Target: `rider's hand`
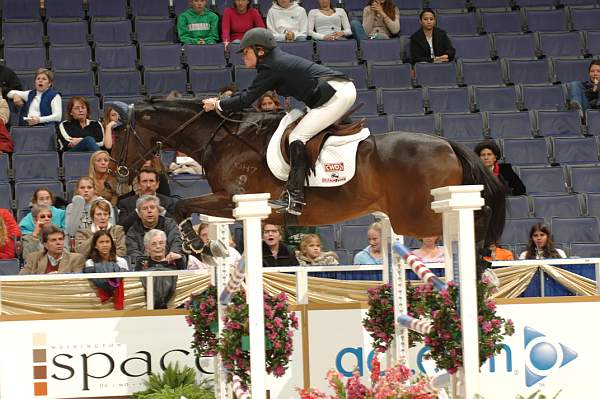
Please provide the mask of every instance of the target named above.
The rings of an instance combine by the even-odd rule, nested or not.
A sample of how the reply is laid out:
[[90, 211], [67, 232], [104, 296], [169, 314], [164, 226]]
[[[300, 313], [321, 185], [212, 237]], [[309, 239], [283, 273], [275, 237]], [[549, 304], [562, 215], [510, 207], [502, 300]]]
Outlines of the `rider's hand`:
[[203, 102], [203, 110], [207, 112], [214, 111], [217, 107], [218, 98], [214, 97], [212, 98], [204, 99]]

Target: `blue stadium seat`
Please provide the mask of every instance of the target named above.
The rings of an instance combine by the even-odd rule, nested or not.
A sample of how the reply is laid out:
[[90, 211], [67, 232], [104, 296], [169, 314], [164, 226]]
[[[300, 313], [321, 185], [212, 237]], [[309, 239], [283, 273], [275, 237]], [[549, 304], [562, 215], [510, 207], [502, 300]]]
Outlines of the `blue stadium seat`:
[[166, 95], [174, 90], [184, 94], [188, 91], [187, 86], [187, 72], [181, 68], [168, 69], [145, 69], [143, 74], [144, 78], [144, 86], [145, 90], [148, 95]]
[[[570, 8], [571, 15], [572, 29], [579, 31], [587, 31], [600, 30], [600, 9], [596, 8]], [[562, 3], [566, 2], [563, 0]], [[584, 0], [587, 2], [589, 0]]]
[[19, 212], [24, 209], [28, 208], [33, 194], [38, 188], [43, 187], [48, 188], [56, 198], [58, 196], [63, 197], [63, 187], [61, 182], [57, 180], [52, 181], [40, 181], [30, 182], [32, 181], [23, 182], [17, 181], [15, 184], [15, 192], [16, 210]]
[[424, 62], [415, 64], [416, 83], [421, 86], [457, 86], [457, 74], [456, 63], [452, 62], [444, 63], [430, 63]]
[[544, 139], [537, 139], [518, 138], [514, 139], [504, 139], [502, 142], [504, 153], [503, 154], [505, 161], [517, 165], [544, 165], [548, 163], [548, 146]]
[[600, 30], [598, 31], [587, 31], [586, 34], [587, 52], [590, 54], [599, 54], [600, 52]]
[[348, 252], [353, 252], [356, 250], [360, 250], [367, 246], [367, 237], [368, 225], [341, 225], [341, 247], [350, 251]]
[[134, 69], [137, 67], [137, 55], [136, 46], [129, 44], [123, 44], [121, 45], [97, 45], [95, 48], [95, 60], [100, 70], [113, 69], [119, 69], [123, 68]]
[[523, 31], [523, 24], [521, 14], [517, 11], [495, 10], [497, 11], [490, 10], [480, 12], [483, 31], [489, 34], [496, 33], [519, 33]]
[[98, 44], [113, 45], [123, 45], [131, 43], [132, 33], [131, 22], [127, 20], [100, 19], [92, 18], [90, 23], [92, 36], [94, 43]]
[[40, 19], [40, 0], [2, 0], [1, 10], [2, 8], [2, 20], [4, 21], [15, 20]]
[[73, 18], [84, 19], [85, 15], [83, 4], [83, 0], [49, 0], [44, 3], [45, 10], [45, 14], [46, 18]]
[[[532, 32], [560, 32], [569, 30], [565, 9], [525, 9], [525, 14], [528, 30]], [[553, 6], [553, 0], [546, 0], [547, 3], [551, 3]], [[538, 1], [540, 0], [533, 0]]]
[[[387, 116], [384, 115], [380, 116], [364, 116], [365, 122], [365, 126], [370, 130], [371, 134], [375, 134], [386, 133], [392, 130], [389, 126], [389, 122]], [[354, 120], [358, 119], [362, 117], [357, 117], [352, 119]]]
[[92, 152], [67, 151], [62, 154], [64, 169], [64, 179], [67, 181], [76, 180], [83, 176], [87, 176], [89, 173], [89, 163]]
[[518, 101], [517, 92], [514, 86], [504, 87], [506, 86], [487, 87], [483, 86], [473, 86], [473, 97], [475, 109], [482, 111], [518, 111], [517, 104]]
[[172, 43], [177, 42], [177, 39], [175, 23], [172, 19], [166, 18], [137, 17], [134, 22], [135, 36], [137, 41], [141, 43]]
[[539, 37], [540, 49], [546, 57], [582, 57], [585, 53], [584, 38], [582, 32], [540, 32]]
[[11, 22], [4, 22], [2, 25], [2, 38], [4, 45], [11, 46], [32, 45], [36, 45], [40, 46], [43, 45], [44, 28], [41, 21], [15, 21]]
[[511, 138], [532, 138], [534, 118], [533, 114], [529, 112], [507, 111], [509, 112], [488, 112], [484, 113], [488, 135], [493, 138], [500, 138], [504, 139]]
[[436, 10], [445, 9], [466, 9], [466, 2], [463, 0], [428, 0], [428, 7], [432, 8]]
[[410, 88], [412, 85], [411, 70], [410, 64], [400, 64], [368, 63], [369, 73], [371, 84], [371, 86], [379, 88]]
[[426, 105], [427, 109], [432, 112], [470, 112], [469, 92], [467, 87], [443, 88], [429, 87], [425, 89], [427, 102]]
[[108, 17], [127, 18], [127, 3], [120, 0], [88, 0], [88, 8], [87, 12], [88, 16], [93, 17]]
[[136, 70], [126, 70], [116, 69], [114, 70], [100, 70], [98, 73], [98, 85], [102, 94], [105, 95], [135, 95], [140, 93], [141, 87], [141, 78], [139, 72]]
[[361, 59], [367, 61], [396, 61], [401, 59], [402, 50], [400, 41], [397, 39], [383, 40], [362, 40], [360, 43], [360, 51]]
[[16, 71], [34, 71], [46, 65], [46, 48], [39, 46], [21, 46], [15, 47], [5, 46], [4, 51], [5, 65], [10, 68]]
[[600, 136], [600, 111], [596, 110], [586, 110], [586, 118], [587, 134], [598, 136]]
[[489, 60], [491, 57], [491, 47], [490, 38], [486, 35], [452, 35], [450, 38], [452, 45], [456, 51], [456, 58], [462, 60], [466, 59]]
[[11, 135], [13, 140], [15, 153], [26, 152], [40, 152], [45, 151], [52, 152], [56, 152], [56, 143], [55, 130], [53, 126], [31, 127], [23, 127], [13, 126], [11, 129]]
[[228, 52], [226, 56], [227, 56], [229, 64], [236, 65], [244, 65], [244, 62], [242, 57], [241, 54], [237, 53], [239, 49], [239, 44], [237, 43], [231, 43], [228, 47]]
[[[402, 12], [400, 15], [400, 33], [403, 35], [412, 35], [416, 31], [421, 28], [420, 26], [418, 14], [412, 14], [404, 15]], [[360, 3], [364, 6], [365, 2], [361, 1]]]
[[437, 26], [447, 32], [448, 34], [455, 35], [463, 34], [468, 35], [479, 33], [479, 28], [477, 18], [474, 13], [460, 12], [462, 13], [439, 13], [437, 17]]
[[381, 98], [383, 111], [388, 114], [423, 114], [425, 110], [424, 111], [423, 93], [421, 89], [381, 89]]
[[521, 218], [519, 219], [508, 219], [507, 218], [502, 236], [500, 240], [500, 244], [526, 244], [529, 240], [529, 233], [531, 226], [537, 223], [544, 223], [544, 218]]
[[183, 12], [189, 8], [189, 4], [188, 0], [173, 0], [172, 2], [174, 9], [175, 14], [178, 15]]
[[571, 190], [575, 193], [596, 193], [600, 192], [600, 184], [597, 183], [600, 181], [600, 167], [594, 166], [569, 166], [568, 168], [570, 179]]
[[294, 42], [282, 42], [277, 45], [284, 51], [288, 53], [313, 61], [314, 55], [313, 42], [306, 40], [308, 41]]
[[[190, 68], [189, 73], [189, 79], [191, 86], [191, 90], [195, 93], [217, 92], [222, 87], [226, 86], [232, 82], [232, 72], [230, 68], [224, 67], [211, 67], [207, 68]], [[202, 45], [197, 47], [203, 47]]]
[[9, 159], [8, 154], [4, 153], [0, 154], [0, 183], [9, 183], [10, 171]]
[[570, 243], [575, 242], [600, 242], [600, 229], [598, 223], [598, 219], [595, 217], [580, 217], [572, 218], [554, 217], [550, 219], [554, 238], [556, 242]]
[[476, 8], [478, 9], [483, 8], [506, 8], [510, 6], [509, 1], [507, 0], [471, 0], [471, 5]]
[[55, 71], [55, 80], [53, 85], [63, 96], [83, 96], [90, 97], [95, 95], [94, 75], [92, 71], [88, 70], [89, 71]]
[[575, 257], [586, 258], [596, 258], [600, 257], [600, 243], [571, 243], [571, 256]]
[[216, 66], [222, 66], [226, 65], [225, 52], [224, 46], [221, 42], [216, 44], [208, 45], [201, 45], [203, 46], [185, 44], [183, 47], [184, 51], [185, 62], [191, 67]]
[[137, 16], [148, 16], [169, 17], [169, 0], [131, 0], [131, 7], [132, 15]]
[[41, 152], [39, 153], [15, 153], [13, 156], [13, 165], [15, 180], [20, 182], [33, 180], [37, 181], [46, 180], [59, 180], [59, 161], [57, 152]]
[[437, 135], [438, 131], [434, 115], [430, 114], [425, 115], [421, 114], [414, 115], [393, 115], [393, 131], [414, 132], [423, 133], [431, 135]]
[[493, 36], [495, 50], [498, 57], [507, 58], [527, 58], [534, 59], [539, 52], [539, 51], [534, 34], [494, 33]]
[[590, 63], [590, 59], [577, 59], [567, 58], [563, 59], [556, 58], [552, 59], [554, 75], [554, 82], [565, 83], [573, 81], [584, 81], [589, 79], [588, 68]]
[[239, 90], [247, 89], [250, 85], [256, 75], [256, 70], [252, 68], [248, 68], [239, 65], [235, 65], [234, 70], [234, 80]]
[[12, 202], [13, 200], [12, 191], [11, 187], [9, 183], [0, 183], [0, 208], [11, 209], [12, 209]]
[[181, 58], [182, 50], [180, 44], [153, 44], [143, 43], [139, 45], [140, 55], [140, 62], [144, 68], [167, 67], [181, 67]]
[[50, 19], [47, 23], [47, 33], [49, 41], [52, 45], [75, 44], [86, 45], [88, 40], [88, 29], [86, 21], [77, 19], [73, 20], [55, 19]]
[[357, 110], [354, 114], [358, 116], [363, 115], [375, 115], [379, 114], [378, 109], [377, 91], [373, 90], [357, 90], [357, 95], [355, 105], [364, 104], [361, 108]]
[[524, 195], [522, 196], [506, 196], [506, 219], [528, 218], [531, 216], [531, 212], [528, 197]]
[[600, 194], [596, 193], [589, 193], [585, 195], [585, 200], [587, 212], [586, 216], [594, 216], [600, 218]]
[[10, 258], [12, 259], [4, 259], [0, 260], [0, 275], [18, 275], [20, 270], [19, 260], [15, 258]]
[[337, 246], [336, 245], [336, 237], [335, 226], [331, 225], [322, 225], [318, 227], [318, 233], [322, 241], [322, 251], [330, 250], [334, 250]]
[[172, 177], [170, 184], [172, 195], [180, 196], [182, 198], [190, 198], [199, 196], [210, 193], [212, 192], [207, 180], [203, 176], [193, 175], [178, 175]]
[[367, 214], [362, 216], [361, 216], [348, 220], [345, 221], [340, 224], [344, 225], [367, 226], [371, 225], [377, 219], [371, 214]]
[[551, 82], [550, 65], [548, 60], [544, 59], [540, 60], [504, 60], [505, 63], [508, 77], [508, 81], [514, 84], [546, 84]]
[[66, 70], [82, 70], [91, 69], [92, 65], [92, 57], [91, 48], [86, 45], [70, 45], [66, 46], [49, 46], [49, 58], [53, 69]]
[[520, 177], [527, 189], [528, 194], [551, 194], [566, 193], [567, 189], [564, 174], [564, 169], [561, 167], [521, 167], [519, 171], [520, 173]]
[[459, 66], [460, 76], [462, 76], [462, 82], [466, 85], [486, 85], [499, 86], [504, 84], [505, 80], [503, 75], [502, 66], [499, 60], [491, 61], [483, 61], [465, 60], [461, 59], [458, 64]]
[[352, 65], [336, 66], [335, 69], [343, 73], [355, 83], [356, 89], [367, 89], [369, 85], [368, 82], [367, 71], [364, 64], [360, 64], [356, 65]]
[[484, 127], [483, 117], [481, 113], [452, 113], [446, 114], [442, 113], [440, 117], [441, 136], [451, 139], [483, 139]]
[[567, 97], [566, 88], [560, 85], [549, 86], [547, 85], [521, 85], [520, 88], [522, 95], [524, 109], [535, 110], [565, 110]]
[[354, 40], [342, 40], [326, 41], [320, 40], [322, 41], [316, 41], [316, 53], [319, 60], [324, 64], [331, 63], [338, 63], [342, 62], [355, 63], [357, 62], [357, 42]]
[[581, 121], [577, 112], [571, 111], [535, 111], [534, 114], [537, 120], [538, 134], [542, 136], [579, 136], [581, 133]]
[[536, 195], [532, 197], [533, 211], [534, 217], [543, 217], [546, 223], [549, 223], [552, 217], [578, 217], [582, 215], [580, 200], [577, 195]]

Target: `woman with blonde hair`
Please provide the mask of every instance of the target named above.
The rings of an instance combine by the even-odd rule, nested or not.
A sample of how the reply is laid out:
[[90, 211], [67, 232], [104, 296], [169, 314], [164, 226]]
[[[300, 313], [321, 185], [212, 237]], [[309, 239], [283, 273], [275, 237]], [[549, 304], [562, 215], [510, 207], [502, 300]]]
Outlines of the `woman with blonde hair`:
[[110, 202], [114, 207], [116, 204], [119, 196], [130, 191], [129, 186], [126, 182], [121, 182], [113, 175], [109, 173], [109, 166], [111, 161], [111, 157], [107, 151], [101, 150], [93, 153], [90, 159], [89, 168], [89, 176], [94, 182], [96, 191], [96, 195], [100, 196]]
[[11, 259], [16, 257], [15, 248], [15, 238], [19, 237], [21, 236], [21, 232], [12, 214], [9, 210], [0, 207], [0, 259]]
[[[79, 179], [76, 186], [75, 193], [71, 202], [66, 209], [66, 213], [65, 230], [69, 236], [74, 236], [78, 229], [90, 229], [94, 221], [90, 218], [90, 210], [93, 202], [98, 200], [107, 201], [102, 197], [98, 196], [96, 192], [96, 188], [94, 180], [88, 176], [84, 176]], [[115, 224], [115, 217], [113, 208], [111, 204], [110, 209], [110, 223]]]

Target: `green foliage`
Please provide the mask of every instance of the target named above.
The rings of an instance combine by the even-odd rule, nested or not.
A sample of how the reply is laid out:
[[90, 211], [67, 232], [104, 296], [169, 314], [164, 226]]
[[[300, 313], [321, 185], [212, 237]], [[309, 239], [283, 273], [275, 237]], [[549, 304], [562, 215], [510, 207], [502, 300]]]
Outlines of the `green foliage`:
[[151, 374], [146, 383], [146, 390], [133, 394], [133, 399], [179, 399], [182, 395], [189, 399], [214, 399], [214, 393], [208, 382], [205, 381], [200, 384], [195, 383], [196, 372], [193, 368], [186, 366], [180, 370], [178, 362], [174, 367], [170, 363], [162, 374]]

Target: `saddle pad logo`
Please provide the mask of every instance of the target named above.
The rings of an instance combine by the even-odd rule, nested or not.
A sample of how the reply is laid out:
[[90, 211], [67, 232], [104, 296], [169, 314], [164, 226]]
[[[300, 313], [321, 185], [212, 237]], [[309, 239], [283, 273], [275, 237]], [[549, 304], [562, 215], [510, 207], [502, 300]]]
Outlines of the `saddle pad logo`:
[[553, 372], [561, 368], [579, 356], [575, 351], [560, 343], [550, 339], [540, 332], [530, 327], [525, 327], [524, 330], [526, 386], [530, 387], [545, 378]]
[[327, 172], [335, 172], [344, 171], [344, 163], [342, 162], [338, 163], [325, 163], [324, 166], [324, 170]]

